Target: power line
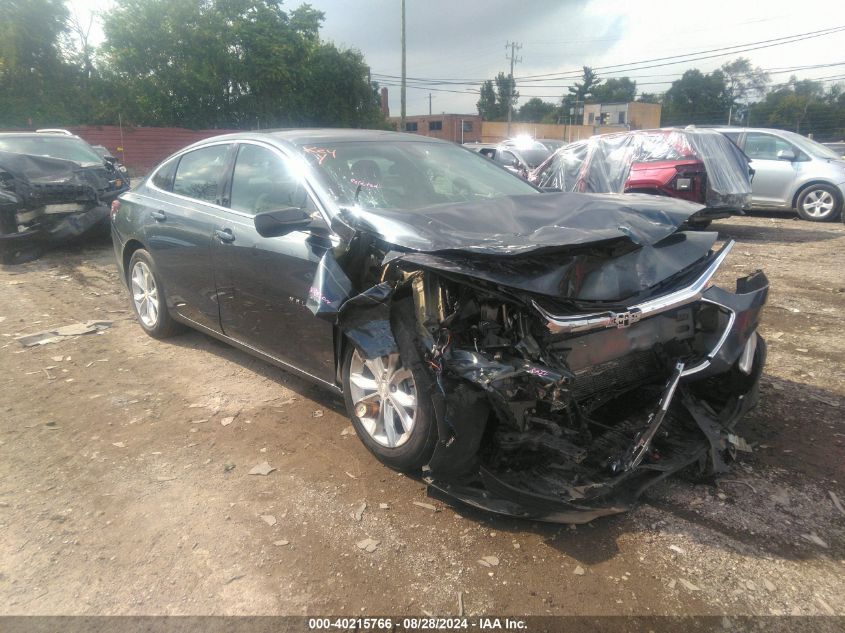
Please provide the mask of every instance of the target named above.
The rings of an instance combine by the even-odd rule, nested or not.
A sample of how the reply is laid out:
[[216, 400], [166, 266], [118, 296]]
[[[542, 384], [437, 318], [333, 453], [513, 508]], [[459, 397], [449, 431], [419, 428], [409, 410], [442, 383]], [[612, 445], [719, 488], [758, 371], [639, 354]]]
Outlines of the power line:
[[[785, 36], [759, 41], [700, 51], [606, 66], [594, 67], [594, 71], [604, 71], [612, 69], [620, 69], [611, 72], [628, 72], [709, 59], [800, 42], [819, 37], [845, 31], [845, 26], [837, 26], [816, 31]], [[559, 79], [577, 78], [583, 70], [581, 69], [567, 71], [520, 76], [514, 78], [522, 81], [531, 83]], [[470, 79], [466, 80], [456, 79], [438, 79], [415, 77], [407, 77], [408, 80], [420, 82], [432, 82], [436, 84], [479, 85], [486, 80]], [[374, 73], [374, 76], [397, 80], [398, 76], [382, 73]], [[639, 66], [638, 68], [628, 68], [620, 70], [628, 66]], [[641, 66], [643, 64], [653, 64], [647, 66]], [[655, 64], [651, 62], [666, 62]]]

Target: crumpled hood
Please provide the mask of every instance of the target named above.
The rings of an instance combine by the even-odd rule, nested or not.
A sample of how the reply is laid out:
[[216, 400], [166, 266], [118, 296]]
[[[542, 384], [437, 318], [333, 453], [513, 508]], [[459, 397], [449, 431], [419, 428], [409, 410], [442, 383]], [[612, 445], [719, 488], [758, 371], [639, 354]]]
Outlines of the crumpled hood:
[[0, 151], [0, 170], [12, 176], [15, 192], [24, 205], [57, 202], [74, 202], [81, 198], [95, 200], [110, 187], [109, 174], [104, 165], [95, 165], [85, 166], [73, 161], [41, 156]]
[[335, 221], [375, 236], [401, 249], [425, 252], [448, 251], [461, 251], [483, 255], [522, 255], [530, 252], [604, 243], [627, 242], [631, 247], [655, 244], [675, 232], [687, 219], [705, 207], [683, 201], [640, 194], [605, 194], [550, 193], [493, 198], [478, 202], [439, 205], [411, 211], [344, 208]]

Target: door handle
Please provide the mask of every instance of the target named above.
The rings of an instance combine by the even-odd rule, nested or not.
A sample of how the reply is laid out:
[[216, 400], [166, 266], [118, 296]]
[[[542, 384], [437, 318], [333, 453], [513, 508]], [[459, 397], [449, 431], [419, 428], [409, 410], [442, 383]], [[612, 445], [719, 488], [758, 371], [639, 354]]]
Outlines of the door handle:
[[157, 222], [161, 222], [165, 221], [167, 216], [166, 215], [163, 211], [157, 210], [156, 211], [152, 211], [150, 214], [153, 219]]
[[220, 242], [225, 243], [230, 243], [235, 241], [235, 237], [231, 229], [228, 228], [224, 229], [216, 229], [213, 234], [217, 237]]

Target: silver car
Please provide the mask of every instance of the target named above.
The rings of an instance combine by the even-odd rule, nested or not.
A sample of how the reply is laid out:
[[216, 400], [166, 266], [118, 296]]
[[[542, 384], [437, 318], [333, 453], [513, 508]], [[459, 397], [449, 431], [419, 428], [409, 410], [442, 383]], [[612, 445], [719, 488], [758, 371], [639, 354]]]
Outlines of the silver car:
[[793, 132], [764, 128], [735, 128], [727, 127], [718, 129], [737, 144], [751, 160], [750, 164], [754, 171], [752, 186], [752, 209], [779, 209], [796, 210], [801, 218], [812, 221], [831, 221], [840, 216], [845, 198], [845, 159], [830, 148]]

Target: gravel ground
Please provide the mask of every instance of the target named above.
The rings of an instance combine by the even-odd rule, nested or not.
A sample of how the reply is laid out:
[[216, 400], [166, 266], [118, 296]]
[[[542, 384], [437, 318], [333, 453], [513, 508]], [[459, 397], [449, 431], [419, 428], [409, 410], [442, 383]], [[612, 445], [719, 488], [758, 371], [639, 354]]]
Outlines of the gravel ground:
[[[722, 221], [714, 226], [739, 242], [720, 276], [722, 283], [761, 267], [773, 284], [761, 331], [771, 346], [759, 405], [739, 427], [752, 448], [717, 485], [696, 485], [677, 478], [653, 488], [634, 511], [574, 528], [500, 519], [426, 499], [424, 485], [377, 464], [354, 436], [339, 399], [286, 373], [195, 332], [162, 342], [147, 337], [133, 321], [107, 242], [52, 253], [36, 262], [0, 270], [0, 534], [0, 614], [457, 614], [459, 593], [467, 614], [703, 614], [730, 617], [777, 614], [845, 616], [845, 518], [830, 494], [845, 502], [845, 271], [845, 227], [841, 224], [813, 224], [785, 218], [757, 216]], [[113, 321], [110, 329], [24, 349], [14, 337], [89, 319]], [[247, 474], [264, 460], [275, 470], [265, 476]], [[356, 545], [367, 538], [379, 542], [368, 551]], [[819, 627], [836, 625], [837, 620], [818, 619]]]

